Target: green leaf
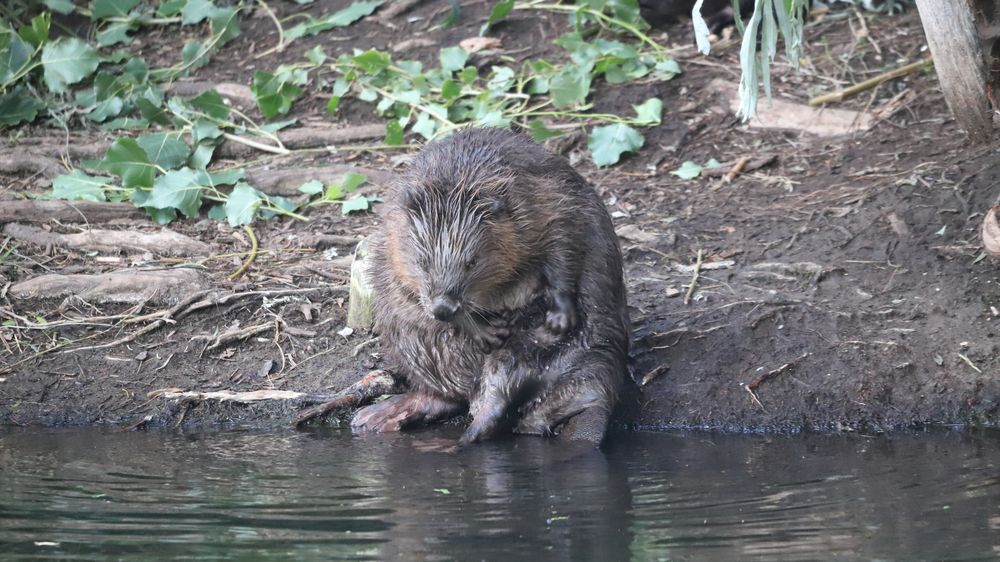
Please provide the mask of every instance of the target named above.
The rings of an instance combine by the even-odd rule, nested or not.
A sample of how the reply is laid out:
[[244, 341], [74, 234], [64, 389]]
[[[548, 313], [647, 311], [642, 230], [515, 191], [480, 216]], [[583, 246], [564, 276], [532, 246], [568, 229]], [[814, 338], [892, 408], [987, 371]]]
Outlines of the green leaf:
[[391, 57], [386, 53], [372, 49], [359, 54], [353, 57], [353, 62], [365, 72], [368, 74], [374, 74], [388, 67], [391, 63]]
[[584, 104], [590, 91], [591, 79], [590, 71], [583, 67], [569, 65], [551, 78], [550, 85], [550, 96], [554, 106], [558, 109], [575, 108]]
[[106, 200], [105, 187], [111, 184], [112, 178], [96, 176], [91, 176], [75, 168], [70, 174], [61, 175], [53, 179], [53, 198], [67, 200], [82, 200], [102, 202]]
[[150, 123], [146, 118], [118, 117], [101, 125], [101, 129], [105, 131], [126, 130], [140, 130], [149, 128]]
[[418, 133], [426, 139], [429, 140], [433, 137], [437, 127], [437, 122], [430, 115], [425, 112], [420, 112], [416, 122], [412, 127], [412, 131]]
[[442, 83], [441, 88], [441, 93], [442, 97], [449, 101], [457, 98], [461, 95], [462, 88], [460, 84], [454, 80], [449, 78]]
[[0, 28], [0, 83], [6, 82], [12, 79], [29, 63], [34, 51], [31, 44], [12, 32], [5, 33]]
[[339, 106], [341, 100], [341, 96], [332, 96], [329, 100], [327, 106], [327, 111], [334, 114]]
[[198, 214], [202, 200], [203, 187], [199, 184], [196, 172], [188, 167], [183, 169], [169, 171], [165, 174], [157, 178], [149, 197], [144, 206], [159, 209], [165, 209], [172, 208], [180, 210], [187, 218], [195, 218]]
[[30, 95], [28, 90], [18, 86], [0, 97], [0, 125], [16, 125], [23, 121], [31, 122], [35, 119], [39, 110], [43, 109], [45, 105]]
[[323, 18], [317, 19], [309, 17], [307, 21], [296, 25], [285, 32], [285, 38], [289, 41], [308, 35], [314, 35], [335, 27], [345, 27], [374, 12], [376, 8], [383, 4], [385, 0], [375, 0], [364, 2], [354, 2], [350, 6]]
[[478, 71], [476, 67], [472, 66], [467, 66], [460, 72], [458, 76], [464, 84], [472, 84], [478, 77]]
[[312, 49], [311, 49], [305, 53], [306, 56], [309, 61], [317, 65], [321, 65], [326, 61], [327, 57], [321, 45], [317, 45]]
[[349, 193], [354, 191], [367, 181], [367, 176], [352, 172], [348, 172], [343, 177], [340, 184], [344, 191]]
[[187, 161], [190, 153], [190, 148], [181, 138], [181, 132], [172, 132], [170, 133], [149, 133], [140, 135], [137, 139], [138, 144], [144, 149], [151, 162], [165, 169], [171, 169], [178, 168]]
[[643, 125], [660, 125], [662, 118], [663, 102], [658, 98], [651, 98], [641, 104], [632, 106], [636, 112], [636, 120]]
[[102, 28], [97, 35], [97, 42], [99, 46], [104, 47], [112, 46], [120, 43], [125, 44], [129, 43], [133, 39], [127, 34], [135, 28], [134, 24], [130, 22], [114, 22]]
[[693, 179], [697, 177], [701, 174], [703, 167], [692, 161], [685, 161], [679, 168], [671, 172], [670, 173], [682, 179], [687, 180]]
[[156, 170], [143, 149], [133, 138], [120, 138], [114, 142], [108, 150], [103, 160], [98, 164], [98, 168], [112, 173], [120, 177], [125, 187], [152, 187]]
[[181, 11], [181, 18], [182, 25], [192, 25], [200, 22], [208, 18], [216, 8], [211, 0], [188, 0]]
[[397, 120], [389, 120], [386, 125], [386, 136], [383, 143], [390, 146], [398, 146], [403, 144], [404, 138], [404, 126]]
[[210, 208], [207, 215], [210, 219], [217, 220], [223, 220], [227, 218], [226, 211], [224, 205], [220, 204], [219, 205], [215, 205]]
[[515, 0], [504, 0], [495, 4], [486, 22], [480, 27], [480, 36], [484, 35], [489, 29], [493, 25], [506, 17], [512, 10], [515, 4]]
[[541, 120], [536, 119], [528, 122], [529, 131], [533, 139], [540, 142], [544, 140], [562, 135], [563, 133], [559, 131], [555, 131], [547, 128]]
[[305, 183], [297, 189], [299, 191], [305, 193], [309, 195], [315, 195], [321, 193], [323, 190], [323, 182], [316, 180], [312, 180]]
[[42, 62], [44, 69], [44, 79], [49, 89], [56, 93], [62, 93], [67, 91], [67, 86], [77, 83], [93, 73], [101, 62], [101, 58], [96, 49], [77, 38], [61, 37], [46, 44], [42, 52]]
[[18, 31], [18, 35], [24, 40], [36, 47], [48, 40], [51, 21], [51, 13], [45, 12], [32, 19], [29, 25], [22, 26]]
[[341, 210], [343, 215], [346, 215], [352, 212], [359, 211], [365, 211], [370, 209], [372, 200], [362, 195], [357, 195], [345, 201], [341, 205]]
[[445, 28], [452, 27], [458, 24], [461, 18], [461, 7], [457, 0], [451, 0], [449, 12], [441, 22], [440, 25]]
[[588, 138], [588, 146], [591, 152], [594, 163], [599, 167], [616, 164], [624, 152], [635, 152], [644, 145], [644, 138], [639, 132], [625, 124], [618, 123], [594, 128]]
[[212, 33], [219, 38], [215, 48], [219, 48], [240, 34], [240, 21], [237, 15], [240, 9], [234, 6], [229, 8], [217, 8], [210, 16]]
[[265, 118], [271, 118], [279, 114], [284, 114], [288, 112], [293, 101], [301, 95], [303, 89], [293, 84], [289, 83], [274, 75], [266, 72], [257, 71], [254, 76], [254, 81], [251, 89], [255, 95], [258, 106]]
[[294, 212], [299, 206], [297, 203], [283, 196], [268, 196], [267, 199], [268, 204], [272, 209], [265, 208], [261, 210], [262, 217], [268, 219], [280, 214], [272, 208], [280, 209], [286, 212]]
[[452, 46], [440, 50], [440, 66], [443, 71], [449, 74], [463, 69], [468, 58], [469, 54], [460, 46]]
[[225, 208], [226, 216], [230, 225], [234, 227], [252, 222], [265, 197], [259, 192], [245, 183], [239, 183], [234, 188], [225, 204]]
[[112, 17], [124, 17], [128, 16], [129, 12], [141, 2], [141, 0], [92, 0], [91, 5], [91, 19], [95, 21], [101, 19]]
[[197, 181], [200, 185], [212, 187], [217, 187], [221, 185], [234, 185], [245, 178], [245, 173], [243, 169], [229, 170], [209, 173], [205, 170], [196, 170]]
[[55, 12], [65, 15], [70, 13], [75, 10], [75, 6], [71, 0], [45, 0], [44, 3], [48, 8]]
[[180, 14], [182, 10], [187, 4], [189, 0], [160, 0], [159, 5], [156, 12], [159, 17], [172, 17]]
[[513, 69], [503, 66], [493, 66], [492, 73], [487, 83], [487, 88], [491, 91], [498, 94], [506, 92], [514, 85], [515, 73]]
[[190, 70], [194, 70], [203, 67], [210, 61], [207, 55], [210, 50], [206, 45], [199, 41], [189, 41], [184, 46], [182, 50], [182, 62], [184, 66]]
[[215, 89], [206, 91], [189, 101], [191, 106], [218, 120], [228, 120], [230, 113], [230, 107], [226, 104], [225, 100]]

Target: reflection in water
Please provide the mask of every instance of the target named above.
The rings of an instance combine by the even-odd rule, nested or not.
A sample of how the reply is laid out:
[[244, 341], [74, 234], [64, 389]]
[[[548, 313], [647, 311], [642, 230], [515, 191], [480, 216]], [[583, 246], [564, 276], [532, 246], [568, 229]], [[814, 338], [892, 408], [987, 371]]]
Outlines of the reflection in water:
[[0, 429], [0, 554], [26, 557], [100, 559], [148, 556], [224, 559], [519, 560], [848, 559], [991, 559], [1000, 554], [1000, 477], [995, 463], [1000, 447], [997, 435], [944, 433], [872, 438], [856, 436], [806, 436], [775, 438], [705, 434], [617, 434], [606, 454], [543, 439], [521, 438], [449, 454], [440, 443], [458, 437], [445, 428], [391, 436], [354, 436], [343, 430], [275, 433], [229, 432], [191, 435], [165, 432], [99, 433], [93, 430]]

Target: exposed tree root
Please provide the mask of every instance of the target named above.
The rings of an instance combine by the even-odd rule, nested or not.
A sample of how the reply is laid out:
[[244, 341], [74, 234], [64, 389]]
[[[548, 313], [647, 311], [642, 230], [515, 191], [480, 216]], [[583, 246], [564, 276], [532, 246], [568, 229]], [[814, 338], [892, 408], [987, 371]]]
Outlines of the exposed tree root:
[[0, 205], [0, 224], [13, 222], [32, 223], [44, 223], [54, 219], [63, 222], [72, 222], [101, 223], [124, 219], [133, 220], [144, 220], [148, 218], [144, 211], [127, 203], [109, 203], [86, 201], [69, 201], [53, 200], [49, 201], [33, 200], [7, 201]]
[[43, 275], [17, 283], [9, 288], [10, 295], [16, 299], [44, 299], [74, 297], [92, 303], [137, 303], [141, 302], [164, 303], [177, 303], [192, 293], [205, 289], [209, 283], [204, 275], [194, 269], [151, 269], [147, 270], [129, 270], [93, 275], [82, 274], [72, 275], [53, 274]]
[[87, 251], [95, 251], [104, 253], [139, 252], [150, 252], [157, 255], [186, 257], [211, 255], [211, 246], [202, 242], [168, 229], [153, 233], [93, 229], [85, 232], [73, 234], [61, 234], [46, 231], [40, 228], [11, 222], [4, 227], [3, 232], [19, 241], [27, 242], [44, 247], [49, 245]]

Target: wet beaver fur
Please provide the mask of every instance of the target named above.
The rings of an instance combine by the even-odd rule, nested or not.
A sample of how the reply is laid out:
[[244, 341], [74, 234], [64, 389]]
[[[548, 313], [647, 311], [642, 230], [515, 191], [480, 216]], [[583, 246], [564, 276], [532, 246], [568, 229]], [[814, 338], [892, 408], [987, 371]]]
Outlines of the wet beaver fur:
[[[692, 14], [696, 0], [639, 0], [640, 15], [653, 27], [660, 27], [677, 21], [682, 17], [690, 18]], [[725, 28], [735, 23], [735, 15], [731, 0], [704, 0], [700, 11], [711, 33], [719, 34]], [[754, 0], [737, 0], [743, 18], [749, 17], [754, 11]]]
[[376, 327], [390, 369], [408, 383], [409, 392], [362, 409], [352, 421], [356, 428], [388, 432], [469, 412], [474, 419], [460, 440], [462, 445], [510, 432], [562, 436], [601, 442], [624, 380], [630, 336], [621, 256], [613, 224], [599, 196], [568, 163], [522, 135], [498, 128], [469, 128], [426, 146], [396, 183], [371, 254]]

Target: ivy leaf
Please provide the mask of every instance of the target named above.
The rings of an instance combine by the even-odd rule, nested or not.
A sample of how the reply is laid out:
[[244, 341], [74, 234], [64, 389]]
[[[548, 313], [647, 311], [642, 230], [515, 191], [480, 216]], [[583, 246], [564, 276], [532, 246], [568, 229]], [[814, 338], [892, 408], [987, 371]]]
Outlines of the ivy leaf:
[[440, 50], [440, 66], [443, 71], [449, 74], [463, 69], [468, 58], [468, 53], [460, 46], [452, 46]]
[[644, 145], [644, 138], [639, 132], [625, 124], [618, 123], [594, 128], [588, 138], [588, 147], [591, 152], [594, 163], [599, 167], [616, 164], [624, 152], [635, 152]]
[[138, 5], [141, 0], [92, 0], [91, 5], [91, 19], [95, 21], [101, 19], [112, 17], [126, 17], [132, 9]]
[[294, 100], [301, 95], [303, 89], [273, 74], [257, 70], [254, 77], [254, 82], [251, 89], [255, 95], [256, 101], [263, 115], [267, 118], [271, 118], [279, 114], [284, 114], [288, 112]]
[[636, 120], [643, 125], [660, 125], [662, 118], [663, 102], [658, 98], [650, 98], [641, 104], [632, 106], [636, 112]]
[[169, 171], [165, 174], [157, 178], [149, 197], [144, 206], [159, 209], [167, 209], [172, 208], [180, 210], [183, 214], [189, 218], [197, 217], [202, 201], [203, 187], [198, 183], [195, 171], [189, 168]]
[[191, 106], [218, 120], [227, 120], [230, 114], [230, 107], [226, 104], [225, 100], [215, 89], [206, 91], [189, 101]]
[[96, 176], [91, 176], [75, 168], [71, 173], [58, 176], [52, 180], [53, 190], [52, 196], [57, 199], [70, 200], [82, 200], [102, 202], [106, 200], [106, 195], [103, 188], [111, 184], [111, 178]]
[[685, 161], [679, 168], [671, 172], [670, 173], [684, 180], [688, 180], [696, 178], [701, 174], [703, 167], [692, 161]]
[[137, 139], [138, 144], [144, 149], [151, 162], [165, 169], [172, 169], [177, 168], [187, 161], [190, 151], [188, 146], [181, 138], [181, 132], [173, 132], [171, 133], [149, 133], [140, 135]]
[[156, 170], [143, 149], [133, 138], [120, 138], [114, 142], [108, 150], [104, 158], [97, 166], [98, 168], [112, 173], [120, 177], [125, 187], [152, 187]]
[[101, 62], [101, 58], [96, 49], [77, 38], [61, 37], [46, 44], [42, 51], [41, 59], [44, 69], [44, 79], [49, 89], [55, 93], [63, 93], [67, 91], [67, 86], [77, 83], [93, 73]]
[[314, 195], [318, 194], [322, 192], [324, 187], [322, 182], [318, 180], [313, 180], [306, 182], [298, 188], [298, 191], [310, 195]]
[[224, 206], [227, 219], [230, 225], [234, 227], [246, 224], [252, 222], [258, 210], [265, 199], [263, 195], [259, 192], [245, 183], [239, 183], [234, 188]]
[[374, 12], [376, 8], [383, 4], [385, 0], [373, 0], [375, 1], [355, 2], [346, 8], [320, 19], [308, 18], [307, 22], [296, 25], [285, 32], [285, 38], [289, 41], [303, 36], [314, 35], [335, 27], [345, 27]]
[[16, 125], [23, 121], [31, 122], [35, 119], [39, 110], [43, 109], [46, 106], [34, 98], [30, 94], [25, 88], [17, 87], [0, 97], [0, 125]]
[[480, 27], [480, 37], [488, 31], [491, 26], [503, 19], [511, 12], [514, 6], [515, 2], [514, 0], [504, 0], [495, 4], [486, 22]]

